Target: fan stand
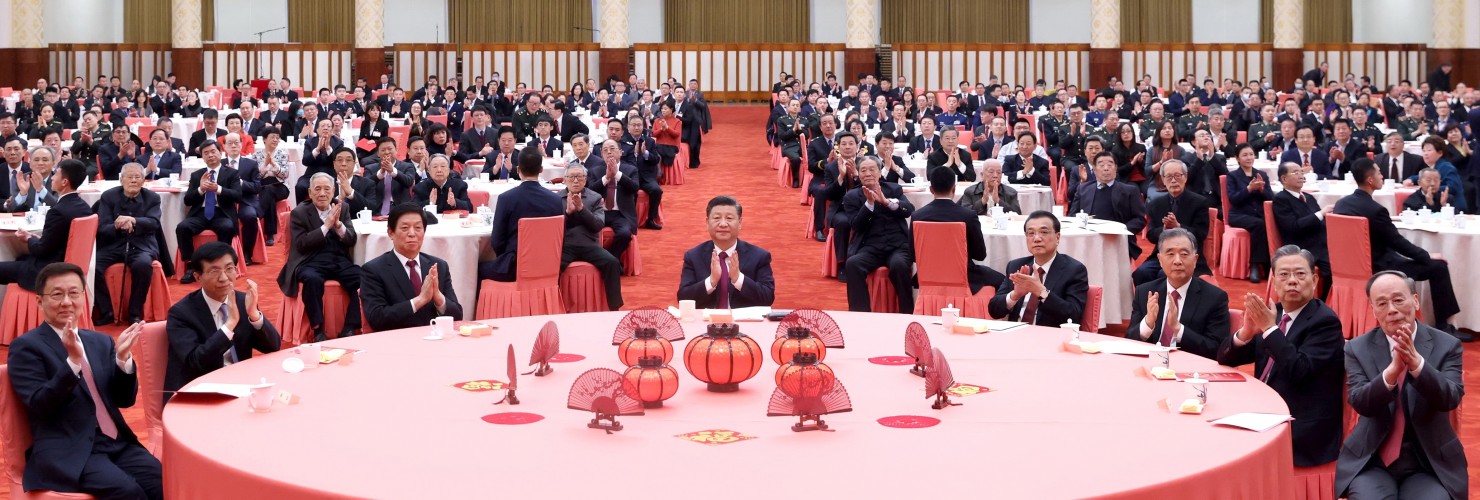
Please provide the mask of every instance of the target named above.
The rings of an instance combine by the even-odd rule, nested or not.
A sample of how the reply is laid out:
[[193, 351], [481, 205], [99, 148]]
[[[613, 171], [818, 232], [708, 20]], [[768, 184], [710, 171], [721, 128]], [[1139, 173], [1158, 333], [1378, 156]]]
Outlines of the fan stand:
[[910, 370], [911, 374], [921, 377], [926, 377], [926, 368], [923, 362], [918, 359]]
[[553, 368], [548, 361], [542, 361], [537, 367], [534, 371], [524, 374], [528, 375], [532, 373], [535, 376], [544, 376], [549, 374], [553, 372]]
[[607, 434], [611, 434], [615, 431], [621, 431], [624, 427], [615, 419], [616, 415], [610, 415], [597, 411], [593, 419], [588, 424], [588, 428], [599, 429], [605, 430]]
[[[791, 427], [791, 431], [798, 432], [815, 431], [819, 430], [824, 431], [830, 431], [829, 426], [822, 420], [820, 415], [799, 415], [800, 421], [796, 424]], [[811, 424], [807, 423], [811, 420]]]
[[508, 404], [513, 405], [517, 405], [521, 403], [517, 397], [515, 388], [509, 388], [507, 391], [506, 400]]
[[961, 403], [954, 403], [950, 401], [948, 393], [944, 391], [936, 393], [936, 399], [931, 408], [938, 410], [953, 406], [959, 406]]

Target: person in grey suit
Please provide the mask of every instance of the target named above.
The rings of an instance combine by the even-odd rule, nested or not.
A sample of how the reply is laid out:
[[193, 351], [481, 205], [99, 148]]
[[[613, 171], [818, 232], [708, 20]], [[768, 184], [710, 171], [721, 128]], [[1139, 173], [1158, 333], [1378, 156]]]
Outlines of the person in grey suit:
[[1420, 302], [1413, 281], [1400, 271], [1381, 271], [1368, 280], [1366, 292], [1379, 326], [1345, 344], [1345, 357], [1349, 403], [1359, 416], [1356, 427], [1344, 442], [1337, 461], [1336, 492], [1354, 500], [1370, 498], [1468, 498], [1467, 456], [1452, 424], [1451, 412], [1458, 410], [1464, 393], [1461, 343], [1453, 337], [1417, 321]]
[[606, 292], [609, 310], [619, 310], [623, 303], [620, 280], [622, 269], [619, 259], [600, 246], [599, 234], [605, 225], [605, 211], [602, 198], [598, 193], [586, 187], [587, 171], [584, 166], [573, 164], [565, 170], [564, 181], [566, 189], [557, 193], [565, 202], [565, 237], [562, 249], [561, 267], [562, 271], [571, 263], [577, 261], [590, 263], [600, 271]]
[[1016, 189], [1002, 182], [1002, 160], [992, 158], [985, 161], [982, 174], [982, 180], [964, 190], [958, 202], [960, 206], [970, 209], [978, 215], [990, 215], [992, 207], [999, 206], [1006, 212], [1022, 213]]

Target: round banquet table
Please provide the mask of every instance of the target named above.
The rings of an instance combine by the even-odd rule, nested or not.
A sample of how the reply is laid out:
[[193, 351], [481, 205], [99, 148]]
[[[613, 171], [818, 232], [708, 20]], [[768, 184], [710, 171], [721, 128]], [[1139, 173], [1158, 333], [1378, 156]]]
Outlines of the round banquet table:
[[[1466, 222], [1464, 229], [1456, 228], [1452, 223], [1435, 221], [1411, 224], [1395, 220], [1395, 224], [1403, 236], [1416, 245], [1430, 252], [1440, 253], [1448, 263], [1455, 295], [1460, 301], [1461, 312], [1455, 315], [1450, 321], [1458, 327], [1473, 330], [1480, 330], [1480, 269], [1465, 263], [1477, 262], [1477, 248], [1480, 244], [1480, 220], [1474, 215], [1464, 215]], [[1433, 318], [1432, 305], [1427, 281], [1419, 283], [1425, 317]]]
[[[170, 187], [164, 187], [162, 180], [146, 182], [144, 187], [157, 194], [160, 198], [161, 219], [160, 224], [168, 248], [161, 250], [161, 257], [172, 259], [177, 245], [177, 238], [173, 229], [186, 217], [186, 208], [183, 202], [184, 197], [181, 193], [188, 183], [188, 177], [182, 176], [182, 180]], [[87, 204], [95, 206], [101, 197], [102, 193], [120, 185], [120, 181], [98, 181], [94, 180], [86, 183], [76, 192]]]
[[[479, 191], [488, 193], [488, 201], [487, 206], [496, 213], [498, 197], [502, 194], [517, 187], [521, 181], [514, 180], [504, 181], [486, 181], [479, 179], [465, 179], [469, 191]], [[561, 184], [551, 184], [543, 180], [548, 180], [542, 173], [541, 187], [557, 192], [565, 187]], [[563, 167], [561, 170], [563, 176]], [[475, 210], [477, 205], [475, 202]]]
[[[1302, 190], [1306, 193], [1315, 197], [1318, 203], [1322, 208], [1333, 207], [1340, 199], [1353, 193], [1357, 190], [1355, 182], [1341, 180], [1326, 180], [1324, 181], [1308, 181]], [[1400, 185], [1389, 184], [1373, 193], [1373, 200], [1387, 208], [1391, 215], [1398, 215], [1401, 211], [1401, 206], [1397, 201], [1395, 194], [1400, 191], [1410, 194], [1417, 191], [1417, 187], [1404, 187]], [[1283, 186], [1271, 179], [1270, 187], [1275, 192], [1283, 191]]]
[[[1130, 320], [1134, 287], [1131, 275], [1133, 270], [1129, 258], [1127, 237], [1123, 234], [1101, 234], [1127, 232], [1124, 224], [1112, 221], [1102, 221], [1091, 224], [1089, 229], [1083, 228], [1072, 218], [1062, 218], [1059, 252], [1073, 257], [1087, 267], [1089, 284], [1103, 287], [1100, 327]], [[1008, 274], [1006, 267], [1011, 260], [1028, 255], [1026, 238], [1024, 234], [1022, 216], [1005, 222], [1006, 229], [1001, 229], [987, 216], [980, 218], [987, 249], [986, 266]]]
[[[476, 222], [470, 222], [469, 218], [456, 219], [445, 219], [438, 223], [428, 226], [423, 240], [422, 253], [438, 257], [448, 262], [451, 276], [441, 276], [445, 280], [450, 279], [459, 302], [463, 307], [465, 319], [471, 319], [475, 309], [478, 286], [478, 261], [493, 258], [489, 243], [491, 236], [491, 226]], [[385, 220], [364, 222], [356, 220], [353, 225], [359, 237], [354, 249], [354, 261], [358, 266], [393, 249], [393, 243], [388, 234]], [[487, 257], [480, 259], [482, 253], [488, 253]]]
[[[240, 399], [221, 403], [173, 402], [164, 409], [165, 492], [168, 498], [531, 498], [557, 492], [561, 497], [632, 496], [675, 497], [681, 495], [752, 499], [773, 491], [799, 498], [918, 498], [925, 491], [932, 497], [1065, 498], [1103, 497], [1203, 499], [1288, 498], [1293, 494], [1292, 457], [1288, 424], [1261, 433], [1210, 425], [1207, 420], [1241, 412], [1288, 413], [1279, 395], [1257, 380], [1210, 384], [1208, 409], [1201, 416], [1170, 413], [1159, 401], [1187, 396], [1182, 383], [1155, 381], [1139, 373], [1147, 358], [1064, 353], [1062, 330], [1035, 327], [981, 336], [944, 334], [924, 316], [833, 312], [847, 337], [847, 349], [831, 351], [825, 360], [848, 390], [853, 410], [823, 417], [835, 432], [791, 432], [795, 417], [766, 417], [777, 365], [767, 359], [758, 375], [728, 394], [710, 393], [683, 369], [681, 354], [671, 364], [679, 373], [678, 393], [661, 408], [618, 419], [625, 429], [613, 434], [585, 427], [593, 414], [566, 408], [569, 389], [576, 376], [595, 367], [620, 368], [608, 334], [623, 312], [494, 319], [494, 336], [425, 341], [425, 327], [331, 340], [325, 345], [363, 350], [350, 366], [328, 365], [291, 375], [278, 367], [289, 350], [257, 357], [202, 376], [198, 382], [255, 383], [263, 378], [302, 398], [294, 405], [275, 404], [271, 412], [251, 413]], [[920, 321], [950, 360], [956, 381], [990, 387], [993, 392], [952, 399], [962, 405], [934, 411], [922, 392], [924, 380], [908, 373], [908, 367], [871, 364], [867, 357], [902, 355], [902, 334], [910, 321]], [[584, 361], [555, 364], [551, 375], [519, 377], [519, 406], [493, 405], [503, 391], [469, 392], [458, 388], [464, 381], [504, 378], [506, 349], [512, 343], [522, 370], [538, 329], [551, 320], [562, 330], [561, 353], [585, 355]], [[698, 444], [676, 436], [705, 430], [730, 430], [752, 438], [721, 445]], [[939, 418], [939, 426], [909, 430], [883, 427], [876, 420], [901, 414]], [[1171, 366], [1178, 371], [1229, 371], [1204, 358], [1176, 353]], [[544, 419], [525, 425], [494, 425], [481, 418], [503, 412], [530, 412]], [[768, 346], [776, 323], [741, 323], [741, 330]], [[703, 332], [704, 323], [684, 323], [689, 340]], [[804, 469], [795, 474], [777, 473], [787, 462]], [[653, 485], [639, 484], [650, 473]]]
[[[1034, 185], [1009, 185], [1017, 191], [1018, 195], [1019, 208], [1026, 214], [1039, 210], [1050, 211], [1054, 205], [1053, 194], [1049, 187]], [[934, 197], [929, 191], [929, 182], [916, 182], [902, 185], [906, 197], [917, 209], [933, 201]], [[952, 200], [959, 200], [965, 190], [975, 184], [975, 182], [963, 182], [957, 184]], [[915, 177], [917, 181], [923, 177]]]
[[[15, 215], [8, 213], [0, 213], [0, 262], [11, 262], [16, 260], [20, 257], [29, 254], [28, 244], [15, 238], [15, 233], [17, 229], [23, 228], [33, 235], [39, 237], [44, 229], [44, 218], [37, 216], [34, 223], [27, 223], [23, 215]], [[3, 301], [7, 287], [0, 285], [0, 301]], [[90, 295], [93, 287], [88, 287]]]

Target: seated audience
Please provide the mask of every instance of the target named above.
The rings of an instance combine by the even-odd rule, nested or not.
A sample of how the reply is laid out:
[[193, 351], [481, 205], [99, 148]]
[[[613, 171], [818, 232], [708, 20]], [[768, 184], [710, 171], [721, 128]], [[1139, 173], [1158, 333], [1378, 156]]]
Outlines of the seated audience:
[[[542, 169], [542, 157], [535, 151], [527, 149], [519, 153], [518, 162], [522, 180], [518, 186], [499, 195], [493, 222], [490, 245], [495, 253], [494, 260], [479, 263], [479, 279], [489, 279], [502, 282], [514, 282], [517, 276], [517, 257], [519, 245], [519, 221], [524, 218], [538, 218], [565, 215], [566, 201], [542, 186], [537, 180]], [[438, 175], [436, 163], [445, 163], [434, 160], [433, 177], [418, 186], [418, 200], [424, 199], [422, 193], [436, 190], [434, 183]], [[608, 141], [608, 145], [616, 148], [616, 141]], [[466, 189], [464, 185], [462, 197], [466, 200]], [[461, 183], [459, 179], [449, 179], [449, 183], [453, 181]], [[619, 155], [619, 151], [611, 154]], [[441, 176], [446, 177], [445, 171]]]
[[[609, 138], [601, 146], [601, 157], [605, 162], [588, 171], [588, 187], [602, 195], [605, 211], [605, 226], [613, 230], [613, 235], [609, 249], [612, 254], [620, 258], [630, 245], [637, 228], [637, 214], [636, 203], [637, 193], [640, 188], [638, 171], [636, 167], [621, 160], [622, 151], [617, 138]], [[563, 213], [557, 205], [554, 214]]]
[[[1151, 199], [1148, 205], [1148, 224], [1146, 230], [1147, 241], [1159, 242], [1163, 230], [1182, 228], [1192, 233], [1194, 253], [1196, 257], [1195, 269], [1191, 272], [1196, 276], [1212, 274], [1201, 251], [1208, 234], [1208, 217], [1211, 200], [1199, 194], [1186, 190], [1187, 168], [1178, 159], [1163, 165], [1160, 173], [1167, 195]], [[1133, 282], [1138, 286], [1164, 276], [1158, 258], [1149, 258], [1132, 274]], [[1160, 248], [1154, 248], [1153, 253], [1159, 256]]]
[[102, 193], [95, 208], [99, 219], [96, 244], [96, 269], [103, 271], [95, 273], [93, 320], [96, 325], [112, 324], [115, 320], [111, 293], [105, 282], [106, 270], [114, 264], [124, 264], [129, 296], [127, 308], [127, 325], [142, 321], [146, 299], [153, 279], [152, 264], [160, 258], [161, 210], [160, 198], [156, 193], [144, 188], [144, 167], [135, 162], [123, 166], [120, 178], [121, 184]]
[[[418, 183], [413, 191], [413, 201], [419, 205], [435, 205], [438, 213], [454, 210], [472, 211], [473, 207], [467, 193], [468, 185], [459, 177], [453, 176], [447, 157], [440, 156], [432, 159], [428, 165], [428, 178]], [[403, 172], [396, 171], [398, 177], [410, 177]], [[533, 182], [538, 186], [538, 181], [527, 181], [520, 184]]]
[[771, 306], [775, 298], [775, 286], [771, 269], [771, 255], [768, 251], [740, 239], [743, 207], [734, 199], [727, 196], [716, 196], [709, 201], [706, 208], [706, 224], [710, 239], [686, 251], [683, 258], [683, 265], [677, 300], [694, 300], [698, 309], [728, 309], [759, 306]]
[[353, 262], [353, 248], [359, 238], [352, 224], [353, 216], [348, 203], [334, 197], [335, 179], [326, 173], [317, 173], [310, 179], [310, 203], [301, 203], [292, 210], [289, 221], [290, 241], [289, 255], [277, 278], [280, 289], [286, 298], [300, 297], [316, 343], [327, 340], [325, 325], [323, 298], [326, 281], [337, 281], [349, 298], [340, 337], [356, 335], [361, 325], [360, 289], [361, 269]]
[[413, 204], [403, 204], [394, 206], [388, 220], [387, 229], [393, 244], [393, 250], [376, 257], [361, 266], [361, 300], [366, 320], [373, 331], [382, 331], [425, 326], [438, 316], [463, 317], [463, 311], [451, 282], [451, 271], [444, 260], [421, 252], [426, 224], [437, 220]]
[[1175, 346], [1183, 351], [1213, 359], [1230, 332], [1227, 293], [1208, 282], [1196, 278], [1193, 272], [1198, 258], [1197, 243], [1193, 234], [1185, 229], [1173, 228], [1160, 233], [1155, 257], [1166, 276], [1137, 286], [1133, 306], [1131, 325], [1125, 337], [1166, 346]]
[[909, 226], [909, 220], [915, 209], [898, 185], [880, 182], [879, 162], [877, 157], [865, 157], [857, 162], [858, 186], [848, 191], [843, 198], [840, 214], [850, 219], [849, 227], [851, 231], [844, 268], [847, 278], [847, 294], [850, 311], [868, 312], [872, 310], [867, 278], [876, 268], [887, 267], [898, 298], [898, 311], [904, 313], [914, 311], [913, 274], [913, 242]]
[[[222, 151], [215, 141], [208, 141], [199, 146], [206, 167], [192, 174], [182, 201], [187, 208], [186, 217], [175, 229], [181, 260], [189, 263], [193, 258], [194, 236], [206, 230], [212, 230], [219, 241], [230, 244], [238, 232], [236, 210], [242, 195], [241, 180], [237, 171], [220, 164]], [[181, 278], [181, 284], [189, 284], [195, 281], [194, 271], [198, 266], [190, 265]]]
[[1110, 153], [1102, 153], [1093, 159], [1095, 167], [1094, 172], [1096, 183], [1082, 183], [1074, 202], [1069, 207], [1068, 214], [1086, 213], [1098, 219], [1124, 223], [1131, 235], [1127, 236], [1130, 259], [1135, 260], [1141, 254], [1136, 235], [1146, 226], [1145, 209], [1141, 194], [1134, 185], [1119, 181], [1115, 157]]
[[44, 227], [39, 237], [30, 233], [23, 228], [16, 229], [12, 234], [18, 245], [23, 245], [27, 250], [27, 254], [12, 261], [0, 262], [0, 285], [15, 283], [27, 291], [36, 292], [37, 274], [46, 266], [64, 259], [71, 235], [71, 220], [92, 215], [92, 208], [76, 192], [76, 188], [85, 182], [86, 168], [80, 160], [65, 160], [56, 168], [60, 171], [51, 176], [50, 191], [57, 194], [57, 203], [46, 213]]
[[255, 352], [275, 353], [280, 347], [281, 339], [277, 330], [260, 310], [258, 285], [254, 280], [246, 279], [246, 292], [234, 290], [239, 273], [240, 260], [229, 243], [209, 242], [201, 247], [189, 265], [200, 278], [201, 286], [199, 292], [190, 292], [170, 308], [166, 326], [169, 345], [169, 355], [164, 380], [165, 400], [197, 378], [228, 365], [250, 359]]
[[1227, 174], [1226, 187], [1228, 203], [1227, 212], [1222, 215], [1228, 225], [1248, 231], [1250, 235], [1249, 255], [1250, 283], [1260, 283], [1269, 265], [1269, 252], [1263, 208], [1263, 202], [1274, 200], [1274, 193], [1264, 172], [1254, 168], [1255, 153], [1252, 147], [1239, 146], [1236, 150], [1238, 167]]

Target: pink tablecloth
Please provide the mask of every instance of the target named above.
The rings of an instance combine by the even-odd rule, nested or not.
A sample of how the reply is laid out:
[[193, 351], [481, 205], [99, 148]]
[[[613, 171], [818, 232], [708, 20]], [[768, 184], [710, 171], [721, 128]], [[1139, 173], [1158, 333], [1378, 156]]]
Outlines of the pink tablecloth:
[[[831, 351], [826, 360], [852, 395], [854, 411], [825, 417], [836, 432], [793, 433], [789, 428], [796, 419], [764, 416], [776, 366], [770, 362], [735, 394], [710, 394], [674, 360], [682, 378], [678, 394], [663, 408], [620, 419], [627, 429], [611, 435], [584, 427], [591, 414], [565, 408], [571, 380], [590, 367], [619, 367], [609, 333], [621, 312], [559, 316], [562, 352], [585, 355], [585, 361], [557, 364], [549, 377], [521, 377], [520, 406], [491, 405], [501, 392], [470, 393], [451, 386], [460, 381], [502, 378], [506, 346], [512, 341], [523, 363], [543, 317], [503, 319], [493, 337], [425, 341], [421, 331], [382, 332], [328, 343], [365, 350], [351, 366], [329, 366], [291, 375], [277, 367], [287, 352], [259, 357], [204, 376], [203, 381], [245, 383], [265, 378], [302, 396], [302, 403], [253, 415], [242, 400], [219, 404], [173, 402], [164, 410], [166, 495], [171, 498], [525, 498], [655, 497], [758, 498], [782, 495], [792, 498], [1048, 498], [1123, 497], [1196, 499], [1285, 498], [1292, 492], [1290, 437], [1287, 425], [1262, 433], [1210, 426], [1205, 420], [1243, 411], [1286, 412], [1286, 406], [1274, 392], [1257, 381], [1212, 384], [1208, 413], [1198, 416], [1171, 414], [1156, 403], [1161, 398], [1186, 396], [1182, 383], [1153, 381], [1135, 372], [1146, 359], [1106, 355], [1075, 355], [1060, 351], [1061, 331], [1037, 328], [977, 336], [946, 335], [929, 325], [935, 343], [950, 358], [957, 381], [989, 386], [994, 392], [958, 399], [962, 406], [934, 411], [908, 367], [870, 364], [868, 357], [902, 354], [904, 328], [916, 316], [837, 313], [848, 348]], [[675, 434], [712, 429], [739, 431], [756, 439], [716, 447], [675, 438]], [[915, 430], [885, 428], [875, 420], [896, 414], [940, 417], [941, 425]], [[485, 415], [509, 411], [534, 412], [546, 418], [529, 425], [493, 425], [480, 420]], [[1218, 370], [1211, 361], [1174, 353], [1174, 370]], [[742, 329], [768, 347], [776, 323], [744, 323]], [[704, 327], [686, 324], [691, 340]]]

